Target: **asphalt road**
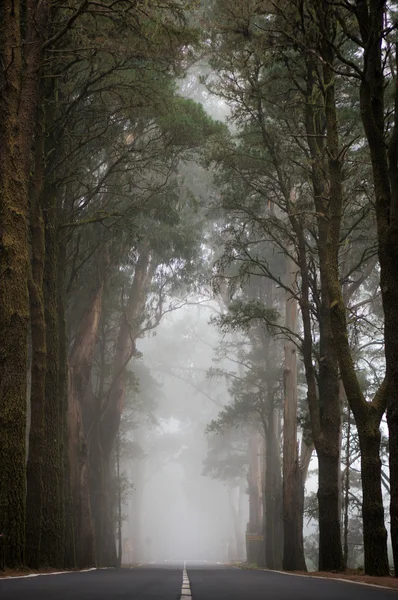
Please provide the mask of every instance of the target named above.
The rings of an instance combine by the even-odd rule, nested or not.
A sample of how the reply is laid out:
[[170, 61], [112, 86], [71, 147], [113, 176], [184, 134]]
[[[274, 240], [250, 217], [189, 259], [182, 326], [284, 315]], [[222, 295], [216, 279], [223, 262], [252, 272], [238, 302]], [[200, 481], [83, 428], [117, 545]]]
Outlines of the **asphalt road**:
[[179, 600], [182, 593], [191, 593], [192, 600], [353, 600], [389, 600], [398, 599], [397, 591], [380, 589], [335, 581], [291, 576], [270, 572], [240, 569], [221, 565], [211, 565], [204, 561], [200, 563], [186, 563], [186, 571], [183, 564], [146, 565], [131, 569], [94, 571], [13, 579], [0, 579], [0, 600], [171, 600]]

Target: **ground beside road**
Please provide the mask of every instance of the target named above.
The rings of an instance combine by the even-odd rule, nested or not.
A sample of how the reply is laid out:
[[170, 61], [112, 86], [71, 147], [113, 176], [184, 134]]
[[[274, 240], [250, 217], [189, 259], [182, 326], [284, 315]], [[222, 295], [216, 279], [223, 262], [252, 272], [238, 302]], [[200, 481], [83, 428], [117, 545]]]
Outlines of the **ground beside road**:
[[[392, 577], [377, 577], [365, 575], [353, 570], [341, 573], [321, 572], [313, 572], [295, 571], [290, 574], [295, 575], [299, 575], [311, 578], [313, 577], [333, 579], [339, 579], [378, 586], [382, 587], [386, 587], [398, 590], [398, 578]], [[268, 570], [266, 569], [261, 569], [243, 563], [235, 565], [243, 569]]]

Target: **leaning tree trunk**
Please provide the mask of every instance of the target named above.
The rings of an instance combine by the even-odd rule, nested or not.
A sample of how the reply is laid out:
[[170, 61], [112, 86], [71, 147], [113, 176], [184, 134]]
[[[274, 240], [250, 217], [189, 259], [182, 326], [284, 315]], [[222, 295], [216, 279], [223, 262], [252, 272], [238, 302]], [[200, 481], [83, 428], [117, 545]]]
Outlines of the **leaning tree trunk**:
[[101, 418], [103, 435], [101, 440], [105, 462], [109, 460], [119, 427], [121, 415], [123, 411], [126, 386], [126, 367], [136, 351], [135, 342], [139, 333], [140, 325], [146, 299], [147, 287], [150, 282], [152, 271], [150, 267], [151, 254], [149, 246], [145, 246], [142, 250], [136, 264], [133, 281], [130, 289], [127, 306], [122, 314], [114, 358], [112, 382], [103, 409]]
[[[94, 532], [91, 512], [89, 478], [89, 458], [83, 422], [84, 413], [88, 413], [93, 401], [89, 401], [90, 407], [86, 406], [88, 398], [87, 392], [89, 388], [93, 357], [101, 315], [104, 281], [107, 261], [101, 253], [100, 260], [100, 270], [98, 280], [90, 294], [89, 304], [76, 332], [75, 341], [69, 357], [68, 429], [69, 433], [69, 453], [73, 506], [73, 512], [75, 519], [75, 536], [77, 552], [77, 564], [81, 567], [92, 566], [95, 562]], [[93, 416], [86, 425], [86, 429], [91, 429]]]
[[[101, 550], [101, 556], [110, 560], [115, 558], [113, 551], [109, 552], [111, 531], [110, 524], [113, 518], [111, 512], [113, 508], [111, 500], [112, 494], [108, 487], [110, 480], [107, 476], [110, 472], [112, 461], [112, 452], [118, 431], [123, 410], [126, 387], [125, 369], [136, 351], [135, 342], [138, 336], [143, 312], [146, 300], [147, 288], [151, 280], [154, 267], [151, 263], [151, 254], [149, 246], [145, 245], [141, 252], [136, 265], [133, 281], [130, 290], [127, 306], [122, 315], [113, 363], [113, 373], [111, 385], [97, 416], [96, 428], [99, 435], [98, 444], [100, 450], [101, 464], [96, 464], [96, 469], [101, 475], [102, 487], [95, 505], [99, 510], [95, 523], [100, 527], [100, 531], [95, 533], [102, 539], [105, 545]], [[98, 485], [93, 482], [94, 486]]]

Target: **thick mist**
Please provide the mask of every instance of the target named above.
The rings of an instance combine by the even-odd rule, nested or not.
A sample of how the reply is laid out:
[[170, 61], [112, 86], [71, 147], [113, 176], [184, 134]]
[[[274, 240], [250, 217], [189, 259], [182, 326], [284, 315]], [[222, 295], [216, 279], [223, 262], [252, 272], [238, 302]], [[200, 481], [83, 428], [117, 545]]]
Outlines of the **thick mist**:
[[[133, 487], [128, 492], [123, 507], [123, 562], [201, 560], [225, 562], [232, 560], [243, 560], [242, 547], [236, 548], [236, 535], [243, 537], [248, 513], [248, 499], [244, 489], [245, 471], [241, 475], [242, 482], [224, 482], [204, 474], [204, 465], [209, 449], [206, 427], [228, 401], [228, 393], [224, 382], [209, 381], [208, 372], [213, 365], [215, 345], [219, 335], [215, 327], [208, 323], [212, 310], [198, 306], [188, 306], [165, 318], [154, 335], [141, 340], [138, 347], [143, 357], [137, 360], [149, 371], [153, 389], [153, 415], [142, 415], [143, 422], [126, 433], [126, 437], [141, 447], [135, 459], [126, 453], [122, 460], [122, 468]], [[138, 382], [137, 398], [144, 392], [143, 383]]]

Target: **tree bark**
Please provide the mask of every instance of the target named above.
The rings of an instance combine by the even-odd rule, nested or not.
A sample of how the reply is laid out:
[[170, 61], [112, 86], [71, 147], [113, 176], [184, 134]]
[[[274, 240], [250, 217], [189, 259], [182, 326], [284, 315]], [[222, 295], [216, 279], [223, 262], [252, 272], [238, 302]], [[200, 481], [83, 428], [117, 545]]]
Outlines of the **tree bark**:
[[[300, 570], [307, 571], [304, 553], [303, 530], [304, 491], [303, 475], [299, 462], [297, 436], [297, 357], [295, 344], [290, 340], [286, 340], [284, 347], [284, 409], [283, 432], [283, 501], [284, 535], [283, 569], [290, 571]], [[285, 327], [294, 334], [297, 332], [298, 304], [294, 297], [287, 291], [285, 306]], [[286, 258], [286, 284], [287, 288], [293, 289], [296, 282], [297, 267], [291, 259]]]
[[145, 305], [147, 288], [152, 276], [150, 265], [151, 252], [149, 247], [145, 245], [140, 254], [136, 266], [126, 308], [123, 312], [121, 319], [113, 365], [113, 379], [102, 411], [101, 420], [102, 424], [101, 432], [103, 456], [105, 461], [109, 459], [119, 427], [121, 415], [123, 411], [126, 384], [125, 371], [128, 363], [135, 353], [135, 343], [139, 332], [140, 322]]
[[259, 566], [265, 566], [265, 549], [263, 540], [251, 539], [263, 535], [263, 513], [262, 490], [261, 465], [261, 458], [263, 442], [261, 435], [257, 432], [253, 432], [250, 437], [248, 447], [249, 470], [248, 477], [249, 503], [249, 521], [247, 525], [246, 536], [246, 546], [247, 562], [250, 564], [256, 564]]
[[31, 270], [29, 280], [30, 312], [32, 351], [30, 409], [29, 450], [26, 470], [27, 482], [26, 513], [25, 542], [26, 552], [25, 559], [28, 566], [38, 569], [40, 562], [40, 550], [42, 530], [42, 516], [43, 486], [42, 477], [44, 434], [45, 383], [46, 375], [46, 331], [43, 286], [45, 255], [45, 240], [43, 210], [40, 204], [44, 173], [44, 123], [43, 112], [38, 110], [35, 150], [35, 166], [33, 180], [31, 188], [30, 226], [31, 236]]
[[99, 261], [99, 268], [94, 286], [89, 295], [89, 304], [76, 333], [74, 344], [69, 357], [68, 429], [69, 433], [69, 455], [73, 503], [73, 512], [75, 516], [75, 535], [77, 551], [77, 565], [83, 568], [95, 564], [95, 549], [90, 498], [89, 476], [88, 472], [89, 466], [88, 444], [87, 436], [92, 425], [93, 416], [87, 420], [85, 433], [84, 429], [83, 418], [90, 411], [90, 407], [85, 406], [92, 368], [92, 363], [101, 315], [104, 284], [108, 259], [101, 253]]
[[[398, 296], [398, 143], [398, 86], [395, 80], [394, 91], [393, 127], [385, 128], [385, 99], [387, 77], [385, 71], [383, 42], [386, 1], [367, 3], [356, 0], [355, 13], [364, 49], [360, 88], [360, 102], [361, 116], [370, 150], [376, 205], [376, 217], [379, 243], [378, 252], [380, 267], [380, 284], [384, 313], [384, 330], [386, 369], [386, 376], [383, 388], [378, 395], [377, 404], [387, 404], [387, 419], [389, 430], [390, 501], [391, 538], [394, 560], [395, 575], [398, 576], [398, 314], [396, 308], [396, 300]], [[386, 535], [381, 533], [381, 523], [377, 523], [375, 531], [378, 541], [369, 539], [366, 545], [377, 563], [380, 574], [388, 573], [388, 565], [383, 540]], [[374, 454], [373, 461], [377, 468], [376, 450], [378, 435], [373, 429], [373, 442], [367, 439], [367, 432], [363, 431], [363, 446], [368, 452], [373, 448]], [[379, 553], [383, 545], [382, 562]], [[375, 493], [374, 489], [371, 494], [376, 499]], [[382, 514], [379, 508], [379, 520]]]
[[[312, 161], [311, 173], [318, 230], [317, 248], [319, 261], [320, 297], [319, 316], [319, 372], [318, 379], [319, 401], [315, 397], [315, 381], [312, 382], [309, 400], [313, 438], [319, 462], [319, 484], [318, 493], [319, 515], [319, 569], [337, 571], [344, 569], [341, 536], [340, 501], [339, 493], [340, 485], [340, 447], [341, 414], [338, 363], [338, 358], [333, 336], [330, 309], [330, 290], [328, 286], [328, 245], [329, 221], [324, 217], [328, 212], [328, 195], [329, 187], [324, 130], [324, 116], [335, 108], [335, 94], [333, 74], [330, 68], [323, 69], [321, 82], [316, 80], [319, 65], [315, 64], [312, 57], [306, 57], [306, 81], [307, 87], [305, 119], [308, 145]], [[305, 336], [306, 352], [306, 374], [313, 378], [312, 357], [312, 339], [309, 334]], [[326, 26], [323, 3], [317, 5], [318, 26], [323, 30]], [[308, 309], [309, 293], [306, 289], [303, 307], [307, 314], [304, 319], [304, 327], [310, 327], [310, 315]], [[308, 272], [305, 258], [301, 257], [301, 268]], [[332, 61], [334, 55], [329, 53], [325, 60]], [[305, 253], [305, 241], [300, 246]], [[319, 110], [318, 103], [323, 107]]]
[[65, 296], [66, 296], [64, 275], [66, 267], [66, 244], [60, 244], [58, 258], [59, 258], [58, 267], [58, 310], [59, 332], [59, 396], [61, 415], [61, 425], [62, 429], [61, 438], [61, 475], [62, 521], [61, 525], [62, 529], [61, 536], [63, 540], [63, 544], [61, 560], [63, 565], [67, 568], [75, 568], [77, 563], [76, 558], [75, 530], [71, 483], [71, 473], [69, 457], [68, 405], [68, 342], [66, 330], [66, 304]]
[[46, 475], [43, 479], [44, 492], [43, 497], [43, 522], [41, 556], [41, 565], [56, 566], [62, 566], [62, 558], [61, 495], [61, 452], [62, 418], [59, 397], [59, 324], [58, 301], [58, 246], [57, 223], [57, 205], [56, 196], [53, 190], [49, 189], [45, 194], [45, 230], [46, 256], [44, 280], [44, 293], [46, 328], [47, 362], [45, 393], [45, 423], [44, 427], [45, 441], [43, 457], [43, 468]]
[[28, 0], [24, 14], [19, 0], [4, 0], [1, 11], [2, 27], [0, 42], [0, 62], [2, 66], [0, 102], [0, 337], [0, 398], [0, 532], [6, 536], [6, 563], [10, 567], [24, 563], [25, 511], [26, 479], [25, 474], [26, 444], [25, 439], [26, 421], [27, 359], [27, 345], [29, 314], [29, 300], [28, 287], [29, 263], [27, 225], [30, 171], [32, 162], [31, 149], [34, 137], [35, 119], [38, 102], [38, 86], [42, 57], [41, 43], [44, 35], [49, 6], [44, 2], [37, 6], [33, 0]]
[[373, 402], [369, 403], [364, 397], [357, 378], [356, 371], [349, 344], [346, 311], [339, 275], [339, 259], [340, 233], [343, 213], [342, 156], [339, 145], [339, 136], [334, 84], [334, 76], [330, 46], [325, 39], [323, 74], [327, 89], [325, 104], [325, 111], [327, 136], [326, 143], [328, 160], [327, 167], [329, 182], [328, 196], [329, 202], [327, 213], [328, 217], [326, 274], [330, 301], [329, 307], [332, 325], [333, 337], [338, 357], [341, 375], [348, 402], [356, 420], [361, 450], [361, 474], [363, 494], [363, 505], [362, 509], [365, 558], [365, 573], [372, 575], [389, 575], [387, 548], [387, 534], [384, 523], [384, 514], [381, 485], [381, 466], [379, 454], [380, 446], [380, 421], [385, 408], [385, 399], [384, 383]]

